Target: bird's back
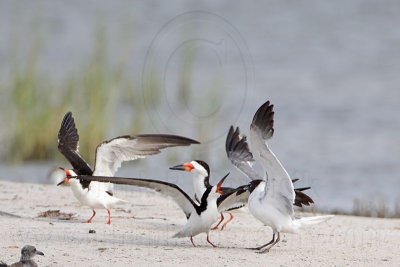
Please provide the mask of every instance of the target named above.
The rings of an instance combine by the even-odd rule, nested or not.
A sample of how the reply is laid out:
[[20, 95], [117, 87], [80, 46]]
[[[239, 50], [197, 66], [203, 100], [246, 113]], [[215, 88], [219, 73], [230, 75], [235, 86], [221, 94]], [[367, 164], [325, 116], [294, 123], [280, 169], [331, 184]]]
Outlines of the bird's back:
[[27, 261], [23, 261], [17, 262], [15, 263], [10, 265], [9, 267], [37, 267], [38, 265], [32, 260], [25, 260]]

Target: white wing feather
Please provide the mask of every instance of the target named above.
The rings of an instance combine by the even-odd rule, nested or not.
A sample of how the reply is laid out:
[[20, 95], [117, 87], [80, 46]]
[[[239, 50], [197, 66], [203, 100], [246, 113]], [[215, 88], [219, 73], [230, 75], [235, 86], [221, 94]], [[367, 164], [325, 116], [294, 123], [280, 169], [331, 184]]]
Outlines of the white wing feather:
[[[126, 136], [118, 137], [102, 143], [97, 147], [96, 152], [95, 167], [93, 172], [93, 176], [114, 176], [116, 172], [121, 166], [122, 162], [131, 161], [160, 153], [163, 148], [179, 146], [188, 146], [192, 144], [198, 144], [197, 141], [184, 137], [174, 135], [158, 134], [144, 134], [146, 135]], [[97, 183], [91, 183], [91, 189], [99, 189], [107, 191], [113, 191], [113, 184], [103, 184], [95, 182]]]
[[241, 171], [245, 175], [252, 180], [260, 180], [264, 178], [258, 174], [253, 168], [254, 160], [253, 155], [250, 151], [247, 141], [247, 137], [241, 133], [238, 126], [235, 131], [232, 125], [231, 126], [226, 139], [226, 143], [225, 147], [227, 155], [232, 164]]
[[267, 144], [267, 140], [272, 137], [274, 132], [273, 125], [274, 121], [273, 119], [274, 113], [272, 104], [271, 106], [268, 101], [259, 108], [254, 117], [250, 129], [250, 138], [252, 151], [255, 157], [260, 160], [267, 173], [264, 200], [265, 201], [273, 205], [278, 209], [292, 215], [293, 213], [293, 205], [295, 197], [295, 194], [292, 182], [289, 175], [278, 159], [270, 149]]

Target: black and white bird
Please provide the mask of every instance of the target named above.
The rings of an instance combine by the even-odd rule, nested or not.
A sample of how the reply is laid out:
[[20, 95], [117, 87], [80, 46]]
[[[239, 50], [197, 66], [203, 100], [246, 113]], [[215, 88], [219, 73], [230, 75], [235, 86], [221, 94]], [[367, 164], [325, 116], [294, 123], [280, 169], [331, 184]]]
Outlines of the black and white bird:
[[113, 176], [124, 161], [130, 161], [146, 157], [152, 155], [159, 154], [161, 149], [179, 146], [188, 146], [192, 144], [199, 144], [198, 141], [184, 137], [174, 135], [158, 134], [146, 134], [130, 136], [128, 135], [117, 137], [99, 144], [96, 149], [95, 165], [93, 170], [85, 160], [79, 155], [79, 136], [71, 111], [64, 116], [58, 136], [58, 150], [65, 156], [74, 169], [61, 168], [65, 173], [65, 177], [64, 181], [58, 184], [66, 183], [70, 184], [72, 191], [74, 195], [82, 205], [88, 206], [93, 210], [93, 215], [85, 222], [90, 223], [96, 214], [95, 209], [102, 208], [107, 210], [108, 214], [108, 219], [107, 223], [111, 225], [111, 220], [110, 209], [117, 204], [125, 201], [115, 197], [113, 193], [113, 184], [87, 181], [70, 178], [79, 175], [106, 176]]
[[180, 238], [185, 237], [189, 237], [193, 246], [196, 246], [193, 240], [193, 237], [201, 233], [207, 233], [207, 242], [214, 247], [217, 247], [209, 240], [209, 232], [212, 225], [214, 223], [218, 220], [219, 214], [217, 206], [217, 199], [222, 193], [221, 188], [224, 181], [229, 174], [227, 174], [214, 186], [208, 186], [206, 190], [200, 198], [200, 203], [198, 204], [192, 199], [180, 188], [175, 184], [157, 180], [130, 178], [92, 176], [83, 176], [79, 175], [77, 179], [87, 182], [93, 182], [93, 181], [127, 185], [142, 187], [151, 189], [173, 199], [176, 203], [183, 211], [187, 219], [187, 222], [180, 231], [176, 233], [173, 237]]
[[[245, 186], [242, 186], [237, 188], [226, 187], [222, 187], [222, 196], [220, 196], [217, 202], [218, 208], [221, 213], [221, 218], [217, 225], [211, 230], [217, 229], [219, 225], [223, 222], [224, 218], [223, 212], [228, 211], [230, 218], [222, 225], [221, 230], [223, 230], [229, 222], [233, 220], [234, 216], [232, 212], [247, 205], [249, 193], [251, 192], [244, 190]], [[199, 196], [201, 196], [210, 185], [209, 178], [210, 180], [210, 168], [208, 164], [201, 160], [193, 160], [193, 161], [171, 167], [170, 169], [191, 172], [193, 175], [193, 187], [195, 194], [195, 198], [198, 202]], [[309, 187], [295, 189], [296, 197], [295, 205], [301, 207], [304, 205], [308, 205], [313, 202], [311, 198], [302, 192], [311, 188]], [[241, 153], [246, 152], [244, 146], [236, 146], [231, 139], [230, 145], [229, 147], [230, 151], [239, 152], [238, 149], [242, 149]], [[295, 179], [294, 182], [299, 179]], [[228, 142], [229, 134], [227, 140]], [[248, 152], [248, 145], [247, 150]]]
[[[306, 217], [298, 219], [294, 217], [294, 213], [293, 206], [296, 202], [296, 194], [290, 176], [277, 158], [267, 144], [267, 140], [273, 136], [274, 130], [273, 126], [274, 122], [274, 114], [273, 107], [268, 100], [257, 111], [254, 116], [250, 129], [250, 141], [252, 150], [242, 149], [236, 149], [236, 152], [228, 153], [228, 157], [231, 159], [232, 163], [253, 180], [248, 185], [243, 187], [243, 191], [249, 193], [248, 202], [248, 208], [252, 215], [266, 225], [271, 227], [273, 231], [273, 237], [271, 241], [263, 245], [256, 248], [260, 253], [267, 252], [280, 240], [280, 232], [295, 233], [303, 226], [322, 222], [334, 216], [331, 215], [323, 216]], [[243, 147], [247, 146], [245, 137], [241, 136], [238, 128], [234, 132], [232, 126], [228, 136], [235, 136], [242, 140], [235, 145]], [[254, 162], [253, 155], [259, 161], [266, 172], [265, 176], [258, 175], [252, 166]]]
[[[203, 195], [207, 188], [211, 186], [209, 181], [210, 177], [210, 170], [209, 165], [205, 162], [201, 160], [193, 160], [193, 161], [171, 167], [169, 168], [172, 170], [177, 170], [189, 172], [193, 173], [193, 187], [195, 195], [194, 196], [195, 200], [199, 202], [200, 197], [198, 197]], [[224, 195], [234, 191], [234, 188], [226, 187], [221, 187], [222, 195]], [[217, 225], [211, 229], [213, 230], [217, 229], [224, 219], [223, 213], [221, 209], [221, 218]], [[234, 217], [229, 211], [230, 219], [222, 225], [221, 230], [223, 230], [226, 226]], [[238, 208], [243, 205], [241, 204], [237, 207], [231, 207], [230, 209], [234, 209]], [[221, 204], [218, 199], [217, 204], [219, 205]], [[229, 209], [224, 209], [224, 211], [229, 210]]]
[[39, 255], [44, 256], [44, 253], [40, 251], [38, 251], [35, 247], [30, 245], [27, 245], [23, 247], [21, 251], [21, 257], [19, 262], [14, 263], [10, 265], [5, 264], [0, 262], [0, 267], [36, 267], [38, 266], [34, 260], [32, 259], [35, 255]]

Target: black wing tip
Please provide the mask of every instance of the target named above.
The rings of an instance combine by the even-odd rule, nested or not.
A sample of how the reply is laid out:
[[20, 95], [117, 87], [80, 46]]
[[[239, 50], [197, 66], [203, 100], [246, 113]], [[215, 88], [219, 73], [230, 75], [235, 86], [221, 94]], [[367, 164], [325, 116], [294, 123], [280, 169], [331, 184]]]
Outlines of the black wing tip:
[[64, 128], [68, 129], [69, 128], [72, 126], [74, 127], [72, 128], [75, 128], [75, 124], [74, 119], [72, 115], [72, 113], [73, 112], [69, 111], [64, 115], [61, 125], [61, 129], [60, 130]]
[[237, 126], [235, 130], [233, 126], [231, 126], [226, 139], [225, 149], [229, 159], [231, 155], [231, 153], [233, 153], [237, 154], [237, 157], [244, 161], [246, 161], [253, 162], [254, 160], [253, 155], [250, 150], [249, 146], [247, 142], [247, 138], [245, 135], [241, 135], [240, 132], [240, 128], [238, 127]]
[[62, 126], [63, 125], [67, 123], [72, 120], [73, 121], [74, 119], [72, 115], [72, 113], [73, 112], [69, 111], [64, 115], [62, 122]]
[[179, 145], [186, 145], [186, 146], [194, 144], [202, 144], [198, 141], [187, 137], [177, 135], [167, 134], [139, 134], [141, 135], [129, 136], [124, 136], [118, 137], [116, 138], [121, 138], [125, 137], [126, 138], [133, 138], [131, 139], [137, 138], [141, 138], [139, 137], [146, 138], [160, 141], [162, 140], [168, 142], [175, 143]]
[[300, 191], [305, 191], [311, 189], [311, 187], [303, 187], [301, 188], [295, 188], [295, 190]]
[[311, 197], [304, 193], [295, 189], [295, 194], [296, 194], [295, 198], [295, 202], [294, 205], [300, 207], [305, 206], [309, 206], [314, 203], [313, 199]]
[[273, 109], [274, 105], [270, 103], [270, 101], [269, 100], [259, 107], [254, 116], [252, 121], [251, 128], [255, 127], [260, 129], [260, 130], [264, 132], [264, 138], [268, 138], [273, 136], [274, 132], [274, 115], [275, 113]]
[[68, 150], [76, 151], [78, 146], [79, 138], [78, 131], [75, 124], [74, 119], [72, 116], [72, 112], [68, 111], [64, 116], [58, 133], [58, 148], [64, 155], [63, 151], [70, 151]]
[[253, 122], [262, 121], [263, 121], [267, 118], [269, 118], [269, 120], [273, 122], [274, 112], [273, 107], [274, 109], [274, 105], [269, 103], [271, 102], [268, 99], [268, 101], [261, 105], [256, 112], [253, 118]]

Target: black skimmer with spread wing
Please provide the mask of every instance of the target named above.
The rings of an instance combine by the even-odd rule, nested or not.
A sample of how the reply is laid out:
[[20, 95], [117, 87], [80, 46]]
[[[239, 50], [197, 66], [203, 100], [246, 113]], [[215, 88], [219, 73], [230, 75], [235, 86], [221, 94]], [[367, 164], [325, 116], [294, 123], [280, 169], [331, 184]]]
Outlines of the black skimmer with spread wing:
[[[193, 173], [193, 187], [195, 194], [194, 198], [198, 201], [199, 197], [197, 196], [201, 196], [210, 185], [209, 178], [210, 180], [210, 170], [209, 165], [205, 162], [201, 160], [193, 160], [193, 161], [171, 167], [169, 168], [172, 170], [177, 170], [189, 172]], [[220, 210], [221, 214], [221, 218], [217, 225], [211, 229], [213, 230], [217, 229], [224, 219], [223, 211], [231, 210], [239, 208], [243, 205], [241, 203], [236, 206], [232, 203], [233, 205], [228, 208], [224, 204], [224, 208]], [[217, 201], [218, 206], [222, 205], [220, 199], [222, 196], [232, 192], [236, 189], [228, 187], [222, 187], [221, 189], [223, 194]], [[225, 222], [221, 228], [222, 231], [226, 226], [234, 217], [231, 212], [230, 214], [229, 212], [230, 218], [227, 222]]]
[[[236, 167], [243, 173], [251, 180], [255, 181], [259, 180], [261, 181], [265, 179], [260, 175], [253, 169], [253, 165], [255, 162], [255, 160], [247, 142], [247, 137], [240, 133], [239, 127], [233, 128], [235, 127], [231, 126], [228, 133], [226, 140], [226, 146], [225, 146], [228, 159], [230, 160], [232, 164]], [[314, 202], [311, 197], [302, 192], [311, 189], [311, 187], [302, 187], [300, 188], [294, 188], [295, 196], [295, 200], [294, 205], [299, 207], [308, 206]], [[299, 179], [292, 179], [292, 184], [296, 183]]]
[[206, 190], [200, 198], [199, 204], [193, 200], [180, 188], [175, 184], [157, 180], [130, 178], [94, 176], [77, 176], [76, 178], [85, 182], [91, 182], [95, 181], [100, 182], [135, 186], [147, 188], [151, 189], [168, 197], [172, 198], [183, 211], [187, 219], [187, 222], [180, 231], [173, 236], [178, 238], [189, 237], [194, 247], [193, 237], [201, 233], [207, 233], [207, 242], [214, 247], [217, 247], [209, 240], [209, 232], [212, 225], [214, 223], [218, 220], [219, 214], [217, 206], [217, 199], [222, 193], [222, 184], [229, 174], [227, 174], [214, 186], [208, 186]]
[[[249, 153], [244, 148], [245, 154], [234, 152], [228, 153], [228, 157], [231, 159], [232, 163], [236, 166], [250, 178], [253, 179], [244, 190], [247, 190], [250, 194], [248, 198], [248, 207], [253, 216], [266, 225], [271, 227], [273, 231], [273, 237], [271, 241], [264, 245], [254, 248], [261, 253], [268, 252], [275, 244], [279, 242], [281, 232], [287, 232], [291, 233], [295, 232], [303, 226], [318, 223], [326, 220], [332, 217], [332, 215], [308, 217], [297, 219], [294, 218], [294, 213], [293, 206], [296, 202], [296, 193], [289, 175], [267, 144], [267, 140], [273, 136], [274, 130], [274, 114], [273, 107], [268, 100], [257, 111], [254, 116], [250, 129], [250, 140], [252, 151], [255, 157], [261, 164], [266, 172], [265, 177], [258, 175], [252, 167], [253, 159]], [[244, 140], [242, 143], [238, 142], [237, 146], [245, 147], [246, 142], [245, 137], [241, 137], [238, 128], [235, 132], [232, 127], [228, 136], [236, 135], [237, 138]], [[301, 194], [300, 202], [312, 203], [314, 202]]]
[[79, 154], [79, 136], [71, 111], [64, 116], [58, 136], [58, 150], [65, 156], [74, 169], [62, 168], [66, 176], [64, 182], [69, 183], [74, 194], [81, 204], [88, 206], [93, 209], [93, 214], [87, 222], [90, 223], [93, 218], [96, 214], [95, 209], [100, 208], [106, 209], [108, 213], [108, 219], [107, 223], [111, 224], [110, 213], [110, 208], [124, 201], [115, 197], [113, 193], [113, 185], [109, 183], [92, 182], [83, 180], [71, 179], [71, 177], [79, 175], [108, 176], [113, 176], [124, 161], [130, 161], [161, 153], [161, 149], [170, 147], [183, 146], [188, 146], [192, 144], [199, 144], [198, 141], [184, 137], [175, 135], [157, 134], [128, 135], [117, 137], [99, 144], [96, 149], [95, 164], [94, 171], [89, 165]]
[[[221, 230], [223, 230], [229, 222], [233, 220], [234, 217], [231, 211], [244, 207], [248, 201], [249, 191], [243, 191], [244, 186], [236, 188], [226, 187], [222, 187], [223, 194], [219, 198], [217, 202], [221, 214], [221, 218], [217, 225], [211, 229], [217, 229], [224, 219], [223, 211], [228, 211], [230, 218], [222, 225]], [[193, 173], [193, 186], [195, 194], [195, 198], [198, 202], [198, 196], [201, 196], [210, 185], [209, 179], [210, 177], [210, 169], [208, 164], [201, 160], [195, 160], [193, 161], [171, 167], [172, 170], [179, 170]], [[308, 205], [313, 202], [310, 197], [300, 191], [310, 189], [310, 187], [306, 187], [295, 189], [296, 195], [296, 205], [300, 207], [303, 205]], [[250, 153], [247, 146], [239, 145], [240, 146], [235, 145], [233, 140], [229, 140], [231, 145], [229, 147], [230, 151], [242, 155], [246, 152]], [[242, 151], [236, 151], [240, 148]], [[245, 147], [247, 147], [247, 152], [245, 148]]]

